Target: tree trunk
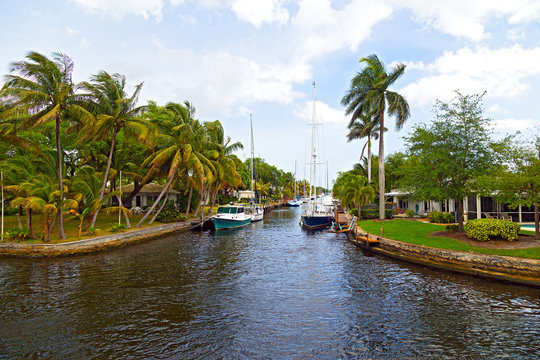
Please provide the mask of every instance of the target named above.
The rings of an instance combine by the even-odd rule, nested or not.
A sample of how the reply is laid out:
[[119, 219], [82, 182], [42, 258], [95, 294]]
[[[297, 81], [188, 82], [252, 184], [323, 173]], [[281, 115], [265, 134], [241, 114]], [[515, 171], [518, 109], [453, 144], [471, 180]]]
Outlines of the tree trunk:
[[[143, 217], [136, 226], [137, 227], [141, 227], [144, 222], [149, 215], [154, 211], [156, 206], [159, 202], [163, 196], [165, 192], [169, 193], [168, 192], [173, 180], [174, 180], [174, 176], [175, 175], [170, 175], [167, 183], [156, 200], [153, 204], [151, 208], [147, 210], [147, 211]], [[176, 174], [176, 171], [171, 171], [172, 174]]]
[[[126, 222], [126, 228], [129, 229], [131, 228], [131, 226], [128, 214], [126, 212], [122, 211]], [[120, 207], [124, 207], [123, 206], [122, 200], [120, 195], [117, 196], [117, 197], [119, 204]]]
[[[205, 194], [208, 187], [209, 186], [203, 186], [202, 189], [200, 197], [200, 201], [198, 206], [193, 216], [195, 217], [199, 214], [199, 210], [203, 211], [204, 211], [204, 205], [203, 205], [205, 201]], [[201, 209], [202, 207], [202, 210]]]
[[149, 222], [148, 224], [151, 225], [157, 217], [164, 207], [168, 200], [168, 196], [169, 192], [168, 190], [167, 193], [166, 193], [162, 203], [159, 209], [152, 218]]
[[[117, 132], [118, 131], [116, 126], [114, 127], [110, 151], [106, 168], [101, 188], [100, 192], [99, 199], [101, 202], [103, 200], [109, 174], [112, 161], [112, 157], [114, 152], [116, 138]], [[94, 227], [96, 222], [99, 211], [99, 209], [97, 209], [94, 214], [92, 219], [91, 226], [92, 227]]]
[[464, 233], [464, 216], [463, 199], [459, 200], [456, 200], [456, 201], [458, 205], [458, 232], [460, 233]]
[[379, 195], [379, 219], [384, 221], [385, 217], [385, 186], [384, 151], [384, 111], [380, 111], [380, 119], [379, 150]]
[[368, 151], [367, 164], [368, 170], [367, 168], [368, 176], [368, 183], [372, 182], [371, 181], [371, 138], [372, 137], [368, 136]]
[[534, 205], [535, 223], [535, 236], [536, 240], [540, 240], [540, 222], [539, 205], [537, 204]]
[[193, 190], [193, 185], [190, 184], [190, 186], [188, 198], [186, 209], [186, 212], [185, 215], [187, 219], [188, 217], [191, 205], [192, 194]]
[[30, 237], [35, 238], [35, 235], [33, 231], [32, 218], [32, 209], [26, 209], [26, 217], [27, 229], [28, 227]]
[[22, 211], [22, 207], [23, 206], [19, 205], [19, 210], [16, 215], [18, 225], [18, 229], [21, 230], [22, 230], [22, 223], [21, 219]]
[[127, 204], [131, 204], [136, 195], [140, 192], [142, 188], [146, 183], [140, 183], [136, 180], [134, 180], [134, 188], [132, 192], [125, 198], [123, 202]]
[[[61, 118], [59, 113], [56, 118], [56, 131], [57, 153], [58, 171], [58, 175], [59, 189], [62, 195], [62, 202], [64, 197], [63, 192], [63, 180], [62, 157], [62, 152], [60, 134], [60, 128]], [[59, 228], [59, 239], [65, 239], [66, 235], [64, 231], [63, 222], [63, 216], [62, 209], [61, 205], [58, 212]]]
[[214, 206], [217, 196], [217, 195], [219, 188], [216, 188], [216, 190], [213, 194], [210, 208], [208, 209], [207, 216], [211, 216], [212, 214], [212, 210]]

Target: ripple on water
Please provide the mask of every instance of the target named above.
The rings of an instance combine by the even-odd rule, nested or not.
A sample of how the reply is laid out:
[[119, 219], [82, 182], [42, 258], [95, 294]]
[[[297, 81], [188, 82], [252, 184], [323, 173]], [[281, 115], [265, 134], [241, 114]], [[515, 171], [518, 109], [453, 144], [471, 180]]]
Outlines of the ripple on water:
[[0, 259], [0, 358], [42, 357], [47, 358], [238, 358], [443, 358], [540, 358], [540, 291], [536, 289], [497, 283], [471, 277], [436, 271], [365, 253], [344, 240], [344, 236], [320, 232], [303, 232], [298, 225], [298, 210], [279, 210], [262, 222], [238, 230], [213, 233], [187, 232], [104, 253], [62, 259]]

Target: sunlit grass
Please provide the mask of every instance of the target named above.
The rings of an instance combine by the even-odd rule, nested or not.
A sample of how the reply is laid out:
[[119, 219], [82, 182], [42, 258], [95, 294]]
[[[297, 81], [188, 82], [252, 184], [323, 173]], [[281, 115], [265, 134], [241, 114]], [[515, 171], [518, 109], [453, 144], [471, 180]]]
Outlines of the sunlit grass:
[[[524, 249], [489, 249], [472, 246], [455, 239], [428, 236], [433, 232], [446, 230], [444, 226], [416, 221], [396, 219], [395, 220], [382, 222], [371, 220], [358, 222], [358, 225], [366, 232], [379, 236], [381, 235], [381, 228], [384, 223], [384, 237], [413, 244], [422, 245], [437, 248], [470, 252], [508, 256], [536, 259], [540, 259], [540, 247]], [[522, 231], [521, 234], [535, 235], [529, 231]]]
[[[98, 231], [90, 236], [84, 231], [79, 239], [78, 234], [79, 219], [69, 219], [72, 217], [68, 214], [64, 214], [64, 230], [68, 239], [59, 240], [58, 235], [58, 227], [56, 224], [51, 234], [51, 241], [48, 243], [59, 243], [85, 239], [100, 236], [113, 234], [107, 230], [110, 226], [118, 223], [118, 214], [110, 214], [100, 213], [97, 220], [95, 227]], [[39, 238], [37, 239], [31, 239], [24, 242], [31, 243], [43, 243], [40, 239], [40, 235], [44, 230], [44, 222], [43, 215], [37, 214], [32, 216], [34, 234]], [[17, 217], [14, 215], [4, 217], [4, 233], [8, 228], [18, 227]], [[124, 231], [131, 231], [139, 229], [134, 227], [144, 215], [130, 215], [130, 220], [132, 228]], [[155, 222], [151, 225], [143, 224], [142, 228], [151, 226], [162, 225], [160, 222]], [[24, 214], [21, 218], [22, 226], [26, 227], [26, 217]], [[121, 223], [126, 226], [126, 224], [123, 214], [121, 217]], [[204, 216], [207, 217], [208, 205], [205, 209]], [[86, 219], [82, 226], [84, 227], [86, 223]], [[215, 213], [217, 207], [215, 207], [213, 213]], [[150, 216], [146, 222], [150, 220]], [[201, 218], [198, 215], [197, 219]], [[4, 238], [5, 241], [5, 233]]]

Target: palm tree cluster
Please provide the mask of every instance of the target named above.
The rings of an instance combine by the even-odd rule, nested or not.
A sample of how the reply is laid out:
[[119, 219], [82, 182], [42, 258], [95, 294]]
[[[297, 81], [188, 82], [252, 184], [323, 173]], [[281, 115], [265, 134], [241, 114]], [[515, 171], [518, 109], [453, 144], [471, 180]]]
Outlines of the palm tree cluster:
[[396, 117], [396, 128], [401, 129], [410, 114], [409, 105], [403, 96], [390, 90], [389, 87], [393, 84], [404, 74], [405, 64], [398, 64], [388, 72], [383, 62], [374, 54], [360, 60], [361, 63], [366, 63], [365, 67], [351, 79], [351, 84], [341, 101], [346, 108], [346, 114], [351, 116], [349, 128], [348, 140], [367, 138], [368, 152], [368, 181], [371, 181], [371, 155], [370, 150], [372, 138], [376, 140], [378, 130], [379, 150], [379, 165], [378, 169], [379, 173], [378, 179], [379, 185], [379, 219], [385, 219], [385, 199], [384, 195], [385, 189], [384, 132], [387, 130], [384, 125], [385, 113]]
[[[65, 238], [63, 212], [73, 208], [72, 214], [85, 214], [87, 221], [86, 229], [94, 226], [101, 210], [123, 211], [129, 228], [129, 210], [121, 204], [129, 204], [145, 185], [154, 182], [165, 185], [151, 208], [136, 226], [141, 226], [152, 212], [151, 224], [166, 203], [168, 193], [173, 188], [189, 197], [186, 215], [190, 213], [192, 195], [195, 191], [201, 199], [208, 199], [213, 205], [219, 190], [244, 187], [239, 169], [243, 164], [232, 152], [242, 148], [242, 143], [232, 141], [219, 121], [202, 122], [194, 118], [196, 110], [192, 103], [169, 103], [162, 107], [153, 102], [143, 106], [136, 105], [143, 85], [139, 83], [131, 94], [127, 93], [125, 76], [100, 71], [86, 82], [74, 83], [72, 79], [74, 63], [67, 55], [56, 53], [50, 57], [31, 51], [23, 61], [13, 63], [0, 92], [0, 151], [6, 155], [0, 162], [0, 167], [6, 180], [6, 188], [12, 195], [11, 205], [26, 212], [27, 225], [33, 237], [32, 213], [44, 214], [44, 237], [48, 240], [52, 229], [57, 224], [60, 240]], [[134, 183], [133, 191], [126, 195], [119, 191], [121, 173], [123, 183]], [[195, 216], [204, 210], [200, 203], [194, 212]], [[110, 207], [113, 198], [117, 200], [118, 206]]]

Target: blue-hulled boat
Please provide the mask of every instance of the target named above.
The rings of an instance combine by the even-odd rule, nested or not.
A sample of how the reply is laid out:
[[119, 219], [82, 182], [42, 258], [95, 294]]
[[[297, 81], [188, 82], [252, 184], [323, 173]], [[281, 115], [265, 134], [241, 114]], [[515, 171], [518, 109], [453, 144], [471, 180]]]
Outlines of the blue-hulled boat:
[[216, 214], [213, 219], [215, 230], [229, 229], [241, 227], [247, 225], [251, 222], [252, 217], [245, 212], [245, 207], [241, 205], [227, 205], [225, 206], [219, 206]]

